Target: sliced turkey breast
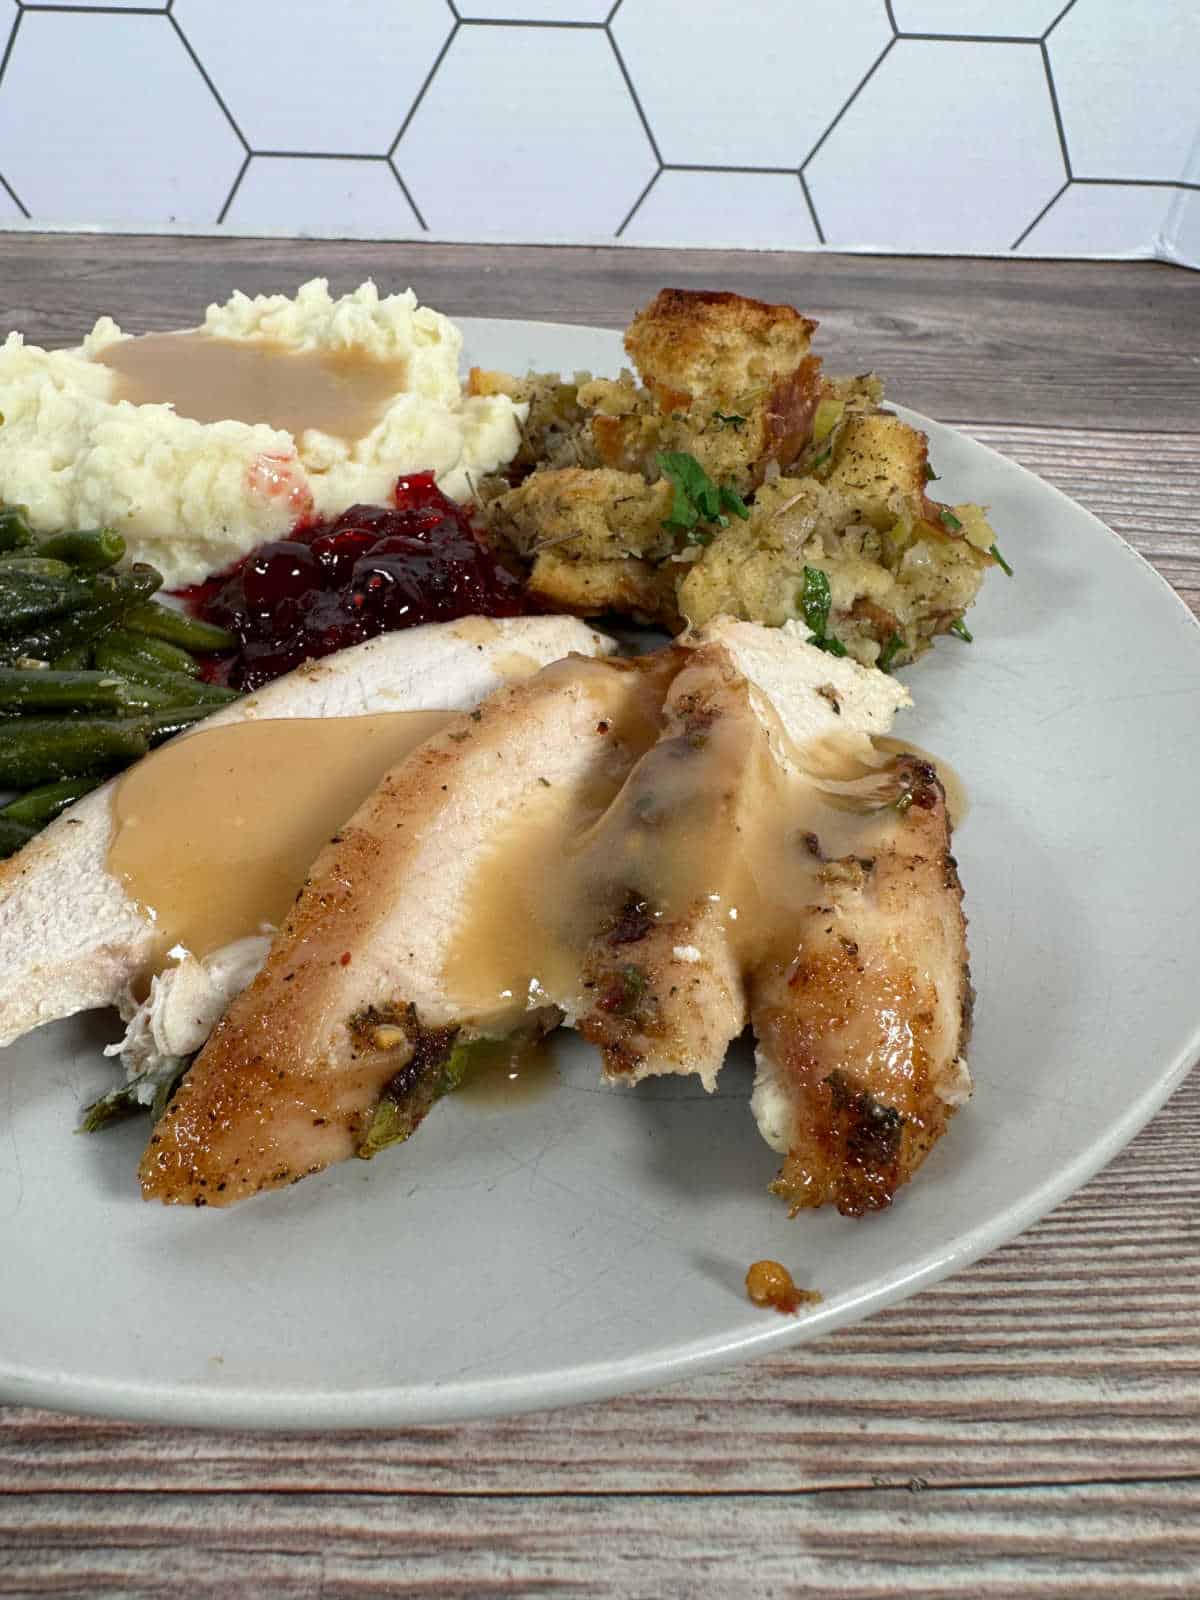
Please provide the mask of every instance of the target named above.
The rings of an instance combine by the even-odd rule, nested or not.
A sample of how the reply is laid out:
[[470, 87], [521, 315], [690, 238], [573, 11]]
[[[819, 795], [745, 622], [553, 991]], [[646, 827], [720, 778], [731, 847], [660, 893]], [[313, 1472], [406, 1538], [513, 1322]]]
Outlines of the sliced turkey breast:
[[[134, 981], [142, 979], [161, 939], [152, 909], [140, 903], [108, 868], [117, 778], [84, 798], [0, 867], [0, 1046], [39, 1025], [84, 1010], [116, 1004]], [[303, 667], [217, 713], [178, 740], [203, 739], [209, 731], [229, 724], [290, 718], [343, 718], [390, 711], [454, 710], [472, 706], [510, 678], [574, 651], [592, 657], [610, 652], [613, 644], [573, 618], [532, 617], [500, 620], [470, 619], [388, 634]]]
[[633, 769], [620, 796], [581, 847], [591, 905], [616, 897], [620, 904], [590, 942], [584, 957], [584, 1008], [568, 1021], [601, 1050], [607, 1077], [634, 1082], [653, 1075], [695, 1073], [711, 1092], [729, 1047], [749, 1021], [744, 979], [751, 949], [774, 930], [774, 913], [759, 881], [777, 860], [784, 877], [800, 821], [793, 822], [777, 792], [786, 772], [831, 741], [842, 759], [874, 755], [869, 735], [885, 732], [909, 696], [893, 679], [812, 648], [793, 632], [724, 619], [686, 639], [688, 659], [666, 693], [662, 737]]
[[291, 1182], [335, 1162], [408, 1136], [440, 1094], [455, 1085], [455, 1048], [472, 1037], [501, 1036], [529, 1023], [554, 1025], [578, 988], [573, 966], [559, 966], [538, 932], [534, 971], [525, 972], [519, 895], [498, 880], [492, 899], [475, 894], [478, 864], [501, 844], [511, 870], [538, 878], [532, 887], [540, 903], [553, 904], [560, 855], [581, 819], [602, 816], [634, 762], [658, 738], [664, 689], [679, 662], [670, 651], [634, 661], [603, 663], [573, 657], [497, 694], [428, 741], [393, 770], [320, 855], [258, 978], [232, 1003], [156, 1127], [140, 1169], [144, 1195], [170, 1202], [220, 1205]]
[[933, 766], [917, 757], [901, 757], [882, 776], [891, 791], [885, 803], [867, 814], [853, 853], [826, 852], [819, 838], [813, 844], [820, 861], [810, 901], [797, 908], [791, 936], [751, 978], [751, 1019], [758, 1043], [753, 1109], [764, 1138], [787, 1157], [773, 1189], [795, 1210], [831, 1203], [848, 1216], [885, 1208], [942, 1134], [952, 1112], [971, 1092], [965, 1057], [972, 1004], [960, 883], [952, 854], [944, 791]]
[[881, 1207], [925, 1155], [968, 1086], [962, 1055], [969, 999], [961, 907], [942, 789], [927, 760], [880, 751], [872, 741], [908, 696], [891, 681], [785, 634], [742, 624], [724, 624], [637, 661], [566, 660], [494, 695], [401, 760], [319, 856], [258, 977], [231, 1006], [158, 1123], [140, 1169], [144, 1194], [174, 1203], [223, 1205], [405, 1139], [470, 1067], [472, 1041], [570, 1023], [600, 1047], [608, 1076], [631, 1081], [656, 1073], [694, 1072], [711, 1088], [730, 1042], [750, 1019], [761, 1044], [753, 1110], [765, 1134], [788, 1158], [775, 1188], [795, 1207], [831, 1202], [850, 1214]]

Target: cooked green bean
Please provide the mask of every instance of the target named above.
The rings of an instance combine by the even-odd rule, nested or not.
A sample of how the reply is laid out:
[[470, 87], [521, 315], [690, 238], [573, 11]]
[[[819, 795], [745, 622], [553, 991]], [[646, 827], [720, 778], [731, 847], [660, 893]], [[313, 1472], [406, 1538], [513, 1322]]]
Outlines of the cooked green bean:
[[32, 828], [40, 828], [104, 781], [99, 777], [75, 777], [54, 782], [31, 789], [0, 809], [0, 821], [8, 821]]
[[237, 643], [235, 636], [226, 630], [158, 604], [138, 605], [123, 618], [123, 627], [175, 644], [186, 650], [202, 653], [208, 653], [233, 649]]
[[10, 856], [22, 847], [37, 832], [36, 828], [24, 825], [0, 815], [0, 857]]
[[123, 648], [112, 633], [96, 643], [95, 656], [98, 666], [150, 691], [155, 691], [164, 696], [155, 704], [162, 706], [208, 705], [213, 707], [225, 704], [237, 697], [235, 692], [220, 685], [207, 683], [179, 672], [169, 671], [151, 664]]
[[161, 670], [184, 673], [192, 677], [200, 676], [200, 667], [189, 652], [164, 640], [118, 627], [113, 629], [106, 637], [126, 652], [151, 667], [157, 667]]
[[[168, 689], [122, 676], [118, 679], [120, 686], [120, 713], [135, 715], [169, 710], [180, 704], [175, 693]], [[191, 680], [183, 680], [190, 685]]]
[[28, 521], [26, 508], [21, 506], [0, 506], [0, 551], [10, 550], [33, 544], [34, 534]]
[[43, 718], [17, 717], [0, 721], [0, 784], [13, 788], [26, 788], [69, 777], [108, 772], [146, 755], [153, 716], [145, 718], [104, 719], [100, 718]]
[[56, 670], [75, 671], [91, 668], [93, 662], [93, 651], [90, 643], [86, 643], [65, 651], [50, 662], [50, 666]]
[[111, 568], [125, 555], [126, 545], [123, 537], [113, 528], [66, 531], [42, 537], [37, 542], [36, 549], [40, 555], [57, 558], [89, 571], [97, 571]]
[[150, 743], [154, 745], [161, 743], [210, 715], [215, 708], [211, 706], [196, 706], [192, 707], [180, 707], [151, 714], [144, 721]]
[[148, 599], [161, 584], [161, 576], [153, 569], [140, 563], [118, 574], [98, 573], [82, 581], [91, 586], [93, 601], [86, 609], [47, 623], [36, 631], [31, 631], [15, 641], [0, 640], [0, 660], [11, 664], [18, 654], [56, 662], [64, 653], [89, 644], [130, 610]]
[[0, 633], [7, 635], [23, 635], [66, 614], [82, 611], [90, 606], [94, 597], [91, 580], [76, 576], [65, 568], [65, 576], [27, 572], [14, 572], [0, 566]]
[[0, 711], [31, 711], [56, 714], [97, 711], [119, 713], [125, 706], [124, 694], [128, 686], [109, 671], [76, 671], [30, 670], [0, 667]]
[[75, 576], [71, 565], [61, 559], [22, 549], [17, 551], [0, 555], [0, 584], [5, 584], [11, 575], [30, 575], [35, 577], [62, 580]]

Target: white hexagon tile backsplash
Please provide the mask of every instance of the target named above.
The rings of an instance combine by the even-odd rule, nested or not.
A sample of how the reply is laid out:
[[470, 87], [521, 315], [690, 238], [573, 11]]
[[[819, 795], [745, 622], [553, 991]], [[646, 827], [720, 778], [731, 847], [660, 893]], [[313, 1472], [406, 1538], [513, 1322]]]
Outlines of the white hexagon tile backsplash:
[[0, 0], [0, 226], [516, 241], [1161, 257], [1200, 264], [1200, 0], [699, 0], [107, 0], [102, 4]]

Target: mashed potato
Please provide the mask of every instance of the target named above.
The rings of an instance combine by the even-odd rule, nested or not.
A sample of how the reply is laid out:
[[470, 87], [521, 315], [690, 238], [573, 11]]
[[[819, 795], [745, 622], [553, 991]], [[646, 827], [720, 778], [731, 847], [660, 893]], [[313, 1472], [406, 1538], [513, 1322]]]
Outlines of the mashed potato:
[[373, 282], [334, 300], [325, 280], [315, 278], [291, 297], [233, 295], [225, 304], [209, 306], [200, 334], [221, 340], [273, 341], [295, 353], [325, 350], [403, 364], [405, 383], [363, 436], [346, 440], [310, 427], [297, 436], [257, 421], [201, 422], [177, 415], [169, 404], [134, 404], [118, 398], [119, 377], [98, 358], [125, 335], [110, 318], [102, 318], [77, 350], [46, 352], [13, 333], [0, 348], [0, 502], [24, 504], [38, 531], [111, 524], [125, 536], [130, 558], [154, 563], [171, 587], [199, 581], [265, 540], [282, 537], [301, 517], [334, 515], [357, 501], [387, 501], [398, 474], [432, 468], [446, 494], [468, 499], [475, 479], [510, 461], [518, 447], [526, 408], [504, 395], [463, 397], [458, 370], [462, 336], [450, 319], [418, 303], [412, 291], [381, 298]]

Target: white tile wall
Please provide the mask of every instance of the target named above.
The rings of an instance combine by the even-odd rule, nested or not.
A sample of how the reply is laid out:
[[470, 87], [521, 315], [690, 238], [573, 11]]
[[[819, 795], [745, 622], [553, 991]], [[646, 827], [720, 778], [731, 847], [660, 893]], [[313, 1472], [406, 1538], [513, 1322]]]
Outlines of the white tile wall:
[[779, 248], [808, 248], [818, 243], [818, 235], [798, 174], [676, 170], [661, 172], [622, 235], [629, 243], [707, 247], [733, 246]]
[[960, 36], [965, 35], [1039, 39], [1066, 8], [1065, 0], [893, 0], [892, 11], [896, 27], [901, 33]]
[[1200, 133], [1200, 0], [1135, 0], [1127, 5], [1103, 5], [1103, 27], [1097, 27], [1097, 6], [1078, 3], [1048, 39], [1048, 55], [1062, 112], [1073, 172], [1084, 177], [1185, 179]]
[[[893, 37], [883, 5], [871, 0], [755, 0], [712, 0], [704, 7], [673, 0], [625, 0], [612, 29], [665, 162], [725, 166], [797, 167]], [[796, 53], [780, 46], [791, 36]]]
[[1200, 266], [1200, 0], [470, 0], [107, 0], [101, 4], [0, 0], [0, 227], [105, 227], [455, 239], [1080, 254], [1158, 254]]
[[1021, 253], [1035, 256], [1044, 253], [1070, 255], [1090, 250], [1113, 256], [1136, 255], [1162, 228], [1175, 193], [1169, 187], [1074, 183], [1029, 232], [1019, 247]]
[[507, 237], [559, 241], [600, 233], [611, 237], [657, 168], [655, 156], [604, 28], [463, 26], [455, 36], [428, 89], [399, 138], [394, 157], [420, 213], [434, 236], [452, 239]]
[[244, 148], [167, 17], [88, 9], [78, 12], [28, 8], [18, 18], [0, 91], [0, 171], [21, 203], [38, 219], [115, 223], [142, 219], [171, 223], [218, 215], [243, 160]]
[[898, 40], [808, 165], [806, 177], [829, 244], [887, 242], [906, 250], [994, 251], [1007, 249], [1062, 186], [1065, 174], [1039, 48], [1033, 44]]
[[251, 158], [224, 215], [228, 227], [233, 232], [262, 228], [274, 231], [320, 235], [336, 234], [347, 215], [374, 218], [380, 231], [403, 236], [417, 229], [415, 214], [386, 158], [352, 159], [256, 155]]
[[174, 0], [172, 12], [251, 150], [369, 155], [387, 151], [397, 131], [397, 106], [411, 104], [454, 26], [444, 0], [410, 0], [389, 4], [333, 3], [328, 0], [287, 0], [286, 9], [276, 0]]

